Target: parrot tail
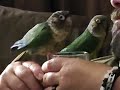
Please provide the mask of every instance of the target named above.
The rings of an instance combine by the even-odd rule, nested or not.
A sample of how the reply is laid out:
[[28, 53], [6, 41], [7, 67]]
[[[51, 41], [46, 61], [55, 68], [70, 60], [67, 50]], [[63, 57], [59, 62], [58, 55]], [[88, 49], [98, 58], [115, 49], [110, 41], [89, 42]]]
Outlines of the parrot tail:
[[19, 50], [25, 47], [27, 45], [22, 41], [24, 40], [20, 40], [16, 42], [10, 47], [11, 51], [14, 51]]

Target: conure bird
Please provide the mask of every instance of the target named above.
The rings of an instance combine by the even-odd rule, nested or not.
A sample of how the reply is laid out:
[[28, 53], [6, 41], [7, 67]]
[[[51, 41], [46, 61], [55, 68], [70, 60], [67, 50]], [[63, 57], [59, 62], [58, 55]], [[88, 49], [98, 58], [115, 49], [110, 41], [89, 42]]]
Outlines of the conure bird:
[[[40, 55], [47, 55], [47, 53], [54, 53], [59, 51], [63, 48], [65, 47], [65, 42], [71, 33], [72, 22], [71, 17], [69, 11], [58, 11], [54, 12], [45, 22], [40, 23], [36, 25], [25, 34], [22, 39], [21, 39], [17, 41], [12, 45], [10, 49], [12, 50], [10, 51], [17, 51], [21, 50], [28, 54], [29, 53], [31, 55], [39, 54]], [[23, 54], [22, 52], [21, 56]]]
[[60, 51], [60, 53], [67, 52], [72, 52], [85, 51], [89, 53], [90, 55], [90, 59], [96, 58], [98, 54], [98, 53], [100, 50], [102, 46], [106, 36], [106, 34], [108, 31], [108, 20], [107, 16], [101, 15], [97, 15], [93, 17], [87, 27], [83, 33], [79, 36], [69, 45]]

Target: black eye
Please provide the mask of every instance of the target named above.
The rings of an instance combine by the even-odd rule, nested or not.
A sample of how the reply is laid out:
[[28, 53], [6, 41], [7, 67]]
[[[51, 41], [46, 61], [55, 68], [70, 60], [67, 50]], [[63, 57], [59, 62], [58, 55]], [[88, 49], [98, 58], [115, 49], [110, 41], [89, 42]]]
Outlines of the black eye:
[[97, 22], [95, 23], [101, 23], [101, 20], [99, 19], [94, 20]]
[[60, 20], [65, 20], [65, 16], [61, 15], [59, 17]]

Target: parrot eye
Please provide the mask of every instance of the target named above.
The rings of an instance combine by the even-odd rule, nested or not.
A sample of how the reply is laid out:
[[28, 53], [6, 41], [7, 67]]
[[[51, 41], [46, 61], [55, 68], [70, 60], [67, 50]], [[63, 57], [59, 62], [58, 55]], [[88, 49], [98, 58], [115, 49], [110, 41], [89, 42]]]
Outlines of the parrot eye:
[[96, 19], [96, 21], [95, 19], [96, 23], [101, 23], [100, 19]]
[[65, 20], [65, 16], [61, 15], [59, 17], [60, 20]]

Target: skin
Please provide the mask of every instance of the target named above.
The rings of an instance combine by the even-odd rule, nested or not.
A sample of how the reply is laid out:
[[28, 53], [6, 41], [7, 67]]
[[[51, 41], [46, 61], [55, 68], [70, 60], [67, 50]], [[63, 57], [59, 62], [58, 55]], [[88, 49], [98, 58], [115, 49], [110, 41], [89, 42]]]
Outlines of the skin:
[[26, 61], [28, 62], [14, 62], [8, 65], [5, 70], [4, 70], [0, 76], [0, 90], [43, 90], [42, 87], [41, 82], [43, 75], [43, 73], [40, 66], [36, 63], [31, 61]]
[[[110, 67], [106, 66], [107, 65], [100, 64], [89, 62], [85, 60], [81, 60], [77, 58], [76, 59], [74, 58], [64, 58], [60, 57], [62, 58], [57, 58], [51, 59], [51, 60], [46, 62], [43, 64], [42, 69], [45, 73], [44, 77], [43, 78], [43, 83], [44, 81], [43, 85], [46, 87], [52, 86], [54, 85], [58, 85], [56, 89], [57, 90], [99, 90], [100, 85], [104, 75]], [[98, 71], [99, 69], [99, 73]], [[92, 80], [92, 84], [91, 82]], [[97, 73], [94, 73], [95, 72]]]
[[[113, 7], [118, 10], [120, 9], [120, 0], [110, 0], [111, 4]], [[118, 79], [116, 80], [114, 87], [113, 87], [113, 90], [120, 90], [120, 85], [119, 84], [120, 84], [120, 77], [118, 77]], [[114, 19], [112, 19], [112, 17], [111, 18], [112, 20], [113, 20], [113, 22], [115, 26], [115, 20]], [[120, 34], [119, 33], [118, 34], [116, 34], [117, 37], [119, 37]], [[118, 23], [118, 28], [120, 26], [120, 24]], [[119, 44], [119, 43], [116, 43], [116, 44]], [[114, 42], [115, 40], [113, 40]], [[116, 52], [118, 52], [117, 50]], [[113, 35], [113, 36], [115, 36]], [[116, 19], [117, 20], [117, 19]], [[119, 41], [119, 40], [118, 41]], [[118, 56], [119, 57], [119, 56]]]
[[[57, 85], [57, 86], [56, 90], [99, 90], [103, 78], [105, 74], [106, 72], [107, 74], [107, 70], [111, 69], [111, 67], [105, 65], [87, 61], [79, 59], [71, 58], [54, 58], [50, 60], [45, 62], [42, 66], [42, 68], [36, 63], [32, 61], [22, 62], [14, 62], [8, 65], [5, 70], [4, 70], [0, 76], [0, 90], [51, 90], [51, 86]], [[119, 76], [114, 85], [113, 90], [120, 90], [120, 78]], [[120, 0], [111, 0], [111, 4], [116, 8], [120, 8]], [[42, 89], [42, 84], [45, 88], [46, 89]], [[41, 84], [41, 82], [43, 78], [43, 82]], [[98, 71], [99, 69], [99, 73]]]

